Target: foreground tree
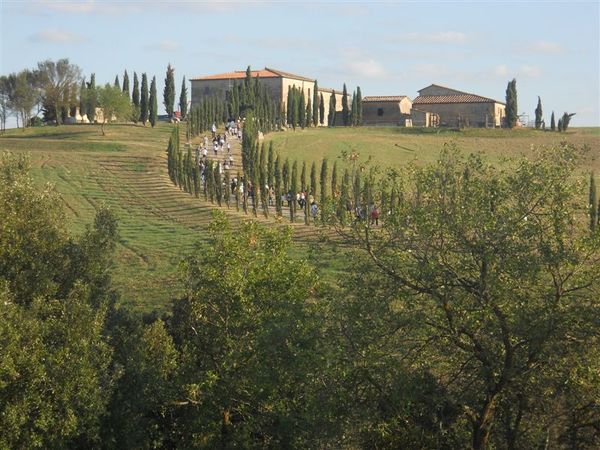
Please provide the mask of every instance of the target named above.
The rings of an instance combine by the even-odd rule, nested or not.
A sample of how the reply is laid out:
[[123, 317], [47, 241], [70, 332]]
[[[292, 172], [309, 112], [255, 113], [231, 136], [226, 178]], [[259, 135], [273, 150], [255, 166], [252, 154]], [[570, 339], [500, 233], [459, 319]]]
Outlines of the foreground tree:
[[[535, 409], [531, 406], [519, 408], [517, 398], [521, 397], [524, 405], [534, 405], [543, 388], [540, 379], [548, 375], [549, 384], [559, 389], [551, 373], [568, 368], [588, 346], [587, 341], [597, 328], [591, 317], [599, 307], [597, 268], [600, 261], [600, 240], [590, 235], [572, 204], [581, 203], [584, 194], [573, 181], [577, 153], [572, 147], [564, 146], [544, 152], [535, 161], [519, 160], [513, 173], [500, 172], [474, 156], [465, 160], [451, 150], [443, 153], [436, 166], [407, 172], [406, 189], [388, 220], [384, 231], [374, 231], [365, 223], [358, 222], [355, 238], [361, 239], [372, 261], [372, 269], [382, 274], [378, 282], [385, 286], [383, 301], [404, 300], [397, 304], [388, 303], [388, 310], [398, 308], [404, 343], [414, 342], [403, 350], [408, 354], [417, 351], [427, 356], [428, 370], [444, 383], [446, 401], [459, 408], [469, 425], [472, 449], [486, 449], [499, 417], [509, 417], [510, 442], [500, 440], [502, 448], [531, 447], [532, 443], [518, 444], [525, 436], [523, 428], [526, 419], [514, 421], [514, 417], [532, 414], [526, 422], [544, 436], [548, 430], [543, 422], [535, 420]], [[593, 406], [580, 404], [591, 415]], [[509, 414], [505, 401], [514, 406]], [[411, 318], [422, 318], [411, 325]], [[568, 340], [565, 336], [582, 337]], [[369, 273], [364, 266], [360, 273]]]

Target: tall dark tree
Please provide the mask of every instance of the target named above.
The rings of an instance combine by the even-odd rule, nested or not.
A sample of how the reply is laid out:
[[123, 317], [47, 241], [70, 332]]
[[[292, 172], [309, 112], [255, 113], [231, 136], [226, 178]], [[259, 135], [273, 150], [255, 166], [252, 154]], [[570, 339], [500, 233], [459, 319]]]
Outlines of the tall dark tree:
[[81, 84], [79, 94], [79, 113], [83, 121], [83, 115], [87, 114], [86, 113], [86, 94], [87, 94], [85, 78], [83, 78]]
[[86, 93], [86, 111], [87, 117], [90, 123], [94, 123], [96, 115], [97, 99], [98, 99], [95, 80], [95, 73], [91, 73], [90, 81], [87, 86]]
[[175, 97], [175, 90], [174, 69], [169, 63], [167, 68], [165, 81], [165, 85], [163, 95], [164, 101], [163, 101], [167, 114], [171, 119], [173, 116]]
[[517, 89], [516, 88], [516, 79], [514, 79], [508, 83], [506, 91], [506, 124], [508, 128], [513, 128], [516, 126], [518, 119]]
[[313, 110], [312, 112], [312, 116], [313, 126], [316, 127], [319, 125], [319, 98], [318, 83], [315, 79], [313, 96], [312, 103]]
[[317, 173], [316, 164], [313, 160], [311, 167], [310, 176], [310, 188], [309, 190], [310, 194], [316, 197], [317, 189]]
[[187, 97], [187, 90], [186, 79], [184, 75], [182, 82], [181, 90], [180, 94], [179, 105], [182, 119], [185, 119], [187, 115], [188, 100]]
[[324, 158], [321, 165], [320, 180], [320, 196], [319, 200], [322, 205], [326, 202], [328, 194], [327, 192], [328, 182], [328, 162], [326, 158]]
[[562, 131], [567, 131], [568, 128], [570, 123], [571, 118], [577, 113], [569, 113], [565, 112], [562, 117]]
[[362, 101], [362, 95], [361, 91], [360, 86], [357, 86], [356, 94], [357, 100], [357, 116], [356, 125], [362, 125], [363, 108]]
[[158, 112], [157, 99], [156, 77], [154, 76], [152, 80], [150, 89], [149, 108], [149, 120], [153, 128], [157, 121]]
[[328, 121], [328, 125], [329, 127], [333, 127], [335, 126], [336, 118], [336, 96], [335, 91], [332, 91], [332, 93], [330, 97], [329, 108]]
[[133, 84], [132, 101], [132, 112], [133, 122], [136, 123], [140, 120], [140, 113], [141, 115], [140, 106], [140, 93], [138, 77], [136, 72], [134, 72]]
[[271, 140], [269, 143], [267, 163], [267, 183], [271, 189], [272, 187], [273, 189], [274, 182], [273, 177], [274, 179], [274, 152], [273, 143]]
[[331, 180], [331, 190], [332, 200], [336, 201], [335, 200], [338, 196], [339, 191], [338, 190], [338, 174], [337, 159], [334, 163], [332, 171]]
[[319, 119], [319, 123], [324, 126], [325, 118], [325, 108], [323, 94], [321, 93], [319, 97], [319, 103], [318, 101], [319, 109], [319, 113], [318, 115]]
[[114, 83], [114, 87], [121, 88], [120, 79], [119, 81], [119, 77], [117, 74], [115, 77]]
[[552, 111], [551, 117], [550, 128], [551, 126], [551, 131], [555, 131], [556, 130], [556, 126], [555, 117], [554, 111]]
[[282, 194], [282, 177], [280, 160], [279, 155], [277, 155], [274, 164], [273, 172], [274, 180], [274, 188], [276, 212], [280, 217], [282, 213], [282, 202], [281, 198]]
[[140, 95], [140, 114], [139, 119], [141, 123], [145, 126], [148, 119], [149, 106], [148, 101], [148, 94], [149, 96], [148, 88], [148, 84], [147, 77], [146, 73], [142, 73], [142, 77]]
[[127, 96], [129, 99], [131, 96], [130, 91], [130, 87], [129, 78], [127, 70], [125, 70], [123, 75], [123, 79], [122, 90]]
[[342, 100], [342, 121], [344, 126], [348, 126], [349, 124], [350, 114], [347, 89], [345, 82], [343, 85]]
[[298, 186], [298, 171], [297, 162], [298, 161], [294, 160], [291, 171], [290, 184], [290, 195], [291, 199], [290, 206], [290, 218], [291, 222], [295, 222], [296, 214]]
[[541, 98], [538, 95], [538, 101], [537, 106], [535, 110], [535, 125], [536, 129], [540, 129], [542, 125], [543, 117]]
[[306, 107], [306, 113], [305, 117], [306, 125], [307, 127], [311, 127], [313, 124], [312, 111], [313, 113], [312, 102], [312, 101], [309, 97]]
[[357, 103], [357, 99], [356, 92], [354, 92], [352, 98], [351, 108], [350, 117], [350, 123], [352, 126], [356, 126], [358, 121]]
[[306, 108], [304, 91], [302, 89], [300, 92], [298, 104], [298, 123], [301, 128], [305, 128], [306, 124]]

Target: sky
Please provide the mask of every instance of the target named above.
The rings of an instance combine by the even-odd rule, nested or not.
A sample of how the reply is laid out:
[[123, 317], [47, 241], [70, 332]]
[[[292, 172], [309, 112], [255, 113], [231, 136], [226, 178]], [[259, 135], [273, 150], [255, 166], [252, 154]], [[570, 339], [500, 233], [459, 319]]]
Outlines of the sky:
[[86, 77], [95, 72], [97, 84], [112, 83], [118, 73], [121, 82], [126, 69], [132, 82], [134, 72], [156, 76], [161, 100], [167, 64], [174, 66], [178, 100], [182, 79], [231, 71], [269, 67], [317, 79], [320, 86], [338, 89], [346, 82], [349, 92], [360, 86], [363, 95], [406, 95], [413, 100], [422, 88], [434, 83], [505, 102], [506, 86], [514, 77], [517, 81], [518, 111], [533, 119], [539, 95], [547, 124], [553, 110], [559, 117], [563, 112], [576, 113], [570, 126], [600, 126], [600, 1], [375, 1], [234, 2], [216, 1], [102, 1], [0, 0], [0, 73], [4, 75], [36, 66], [41, 60], [66, 58], [80, 67]]

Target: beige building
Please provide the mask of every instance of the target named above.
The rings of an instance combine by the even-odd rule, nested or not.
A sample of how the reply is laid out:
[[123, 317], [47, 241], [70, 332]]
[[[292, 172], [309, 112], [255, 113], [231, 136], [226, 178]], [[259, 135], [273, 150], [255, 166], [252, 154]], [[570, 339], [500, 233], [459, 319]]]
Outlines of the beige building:
[[457, 127], [502, 127], [505, 116], [505, 104], [496, 100], [433, 84], [419, 91], [419, 96], [412, 101], [413, 109], [420, 111], [413, 118], [413, 125], [417, 126], [417, 123], [426, 123], [430, 121], [421, 113], [430, 113], [430, 118], [434, 118], [440, 126]]
[[406, 96], [367, 96], [362, 99], [362, 124], [364, 125], [406, 126], [411, 117], [412, 101]]
[[[305, 77], [270, 68], [252, 71], [252, 77], [258, 77], [260, 83], [264, 85], [273, 98], [281, 103], [283, 110], [285, 110], [288, 92], [293, 87], [303, 89], [306, 101], [313, 98], [315, 80]], [[227, 73], [191, 78], [191, 107], [195, 106], [204, 98], [215, 97], [225, 99], [227, 91], [233, 88], [237, 83], [241, 83], [246, 77], [246, 71], [236, 71]], [[328, 125], [327, 121], [330, 97], [335, 93], [336, 97], [336, 111], [342, 111], [341, 103], [342, 93], [331, 89], [319, 87], [317, 92], [323, 96], [325, 114], [324, 125]]]

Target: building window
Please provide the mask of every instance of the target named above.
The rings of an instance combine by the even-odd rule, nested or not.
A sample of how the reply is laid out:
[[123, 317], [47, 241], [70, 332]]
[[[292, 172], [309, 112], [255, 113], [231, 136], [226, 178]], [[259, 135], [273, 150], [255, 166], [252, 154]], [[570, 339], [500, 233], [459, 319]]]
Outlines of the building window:
[[382, 115], [383, 117], [384, 112], [383, 108], [378, 108], [377, 113], [377, 115], [381, 117]]

